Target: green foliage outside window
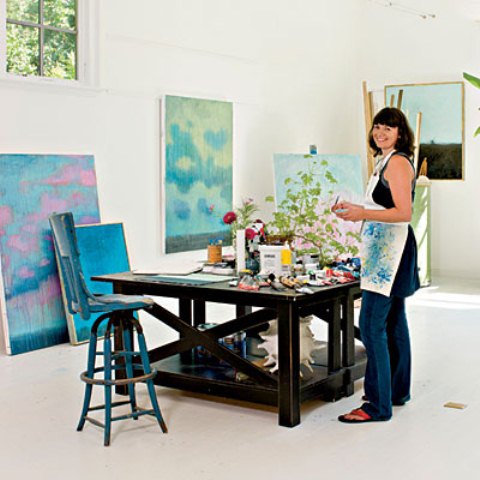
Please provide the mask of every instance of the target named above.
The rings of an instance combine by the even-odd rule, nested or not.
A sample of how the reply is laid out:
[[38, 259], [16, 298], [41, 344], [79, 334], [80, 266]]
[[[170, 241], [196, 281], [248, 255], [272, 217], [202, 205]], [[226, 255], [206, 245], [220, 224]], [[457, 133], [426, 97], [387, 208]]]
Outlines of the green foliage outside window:
[[25, 76], [31, 75], [65, 79], [76, 79], [77, 34], [76, 21], [76, 0], [7, 0], [7, 72]]

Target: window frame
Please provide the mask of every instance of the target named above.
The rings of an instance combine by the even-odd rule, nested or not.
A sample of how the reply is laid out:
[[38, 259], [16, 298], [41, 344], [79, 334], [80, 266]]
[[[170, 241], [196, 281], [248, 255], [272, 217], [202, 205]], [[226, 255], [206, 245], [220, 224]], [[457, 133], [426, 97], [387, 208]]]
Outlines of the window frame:
[[[18, 74], [7, 72], [6, 67], [7, 50], [6, 39], [7, 15], [7, 0], [0, 0], [0, 81], [5, 81], [11, 83], [34, 85], [48, 85], [72, 87], [94, 87], [98, 86], [98, 65], [97, 61], [98, 43], [98, 2], [94, 0], [77, 0], [77, 19], [76, 26], [77, 32], [76, 79], [63, 79], [34, 75], [23, 76]], [[56, 31], [62, 31], [62, 29], [54, 28], [47, 28]]]

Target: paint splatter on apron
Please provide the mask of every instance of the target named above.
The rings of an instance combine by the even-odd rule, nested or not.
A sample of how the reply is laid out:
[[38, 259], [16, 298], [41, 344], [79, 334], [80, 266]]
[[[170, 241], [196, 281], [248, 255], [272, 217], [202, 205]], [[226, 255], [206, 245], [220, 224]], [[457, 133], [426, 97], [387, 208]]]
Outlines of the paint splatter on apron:
[[[394, 223], [389, 223], [365, 221], [361, 233], [362, 238], [361, 253], [362, 264], [361, 277], [361, 289], [378, 293], [389, 297], [397, 273], [408, 236], [408, 222]], [[369, 209], [384, 210], [384, 207], [374, 202], [372, 195], [375, 188], [380, 179], [380, 173], [395, 151], [393, 151], [383, 159], [379, 161], [368, 183], [366, 193], [364, 206]]]

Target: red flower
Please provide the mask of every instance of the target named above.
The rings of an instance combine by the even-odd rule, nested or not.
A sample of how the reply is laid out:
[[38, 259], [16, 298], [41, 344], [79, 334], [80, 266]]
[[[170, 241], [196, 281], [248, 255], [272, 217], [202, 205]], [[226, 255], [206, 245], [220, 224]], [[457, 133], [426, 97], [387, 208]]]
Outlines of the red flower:
[[237, 218], [237, 217], [235, 213], [236, 212], [230, 211], [226, 213], [223, 218], [223, 222], [226, 224], [232, 224]]
[[253, 240], [257, 234], [257, 233], [254, 229], [250, 228], [247, 228], [245, 231], [245, 235], [246, 239], [251, 240]]

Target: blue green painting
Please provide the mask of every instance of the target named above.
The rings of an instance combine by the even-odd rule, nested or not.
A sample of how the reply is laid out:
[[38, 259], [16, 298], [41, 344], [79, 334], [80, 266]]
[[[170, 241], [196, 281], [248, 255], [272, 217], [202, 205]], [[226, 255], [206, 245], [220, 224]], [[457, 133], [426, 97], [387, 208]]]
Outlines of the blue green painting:
[[[130, 271], [130, 267], [122, 222], [105, 224], [83, 225], [76, 226], [76, 234], [82, 269], [87, 287], [93, 294], [106, 294], [113, 293], [113, 287], [111, 283], [90, 280], [94, 276]], [[68, 326], [71, 344], [77, 344], [87, 341], [90, 336], [90, 329], [94, 322], [101, 314], [93, 314], [89, 320], [83, 320], [79, 314], [72, 315], [67, 313]], [[99, 336], [103, 336], [106, 322], [99, 331]]]
[[400, 85], [385, 86], [386, 103], [389, 104], [392, 95], [396, 106], [399, 92], [403, 90], [401, 108], [407, 116], [412, 129], [416, 128], [417, 112], [422, 112], [419, 157], [419, 168], [426, 161], [427, 176], [431, 179], [463, 179], [463, 165], [464, 151], [463, 146], [464, 134], [463, 130], [464, 108], [464, 82]]
[[76, 224], [98, 223], [99, 217], [94, 159], [91, 155], [45, 155], [1, 154], [0, 159], [0, 241], [1, 277], [0, 306], [7, 353], [18, 354], [68, 341], [68, 331], [55, 258], [51, 231], [48, 219], [52, 212], [72, 211]]
[[233, 112], [232, 103], [228, 102], [173, 96], [166, 96], [164, 104], [165, 118], [165, 167], [164, 171], [165, 251], [169, 253], [206, 248], [209, 242], [221, 240], [225, 242], [229, 241], [230, 229], [222, 220], [224, 214], [232, 209], [232, 151]]

